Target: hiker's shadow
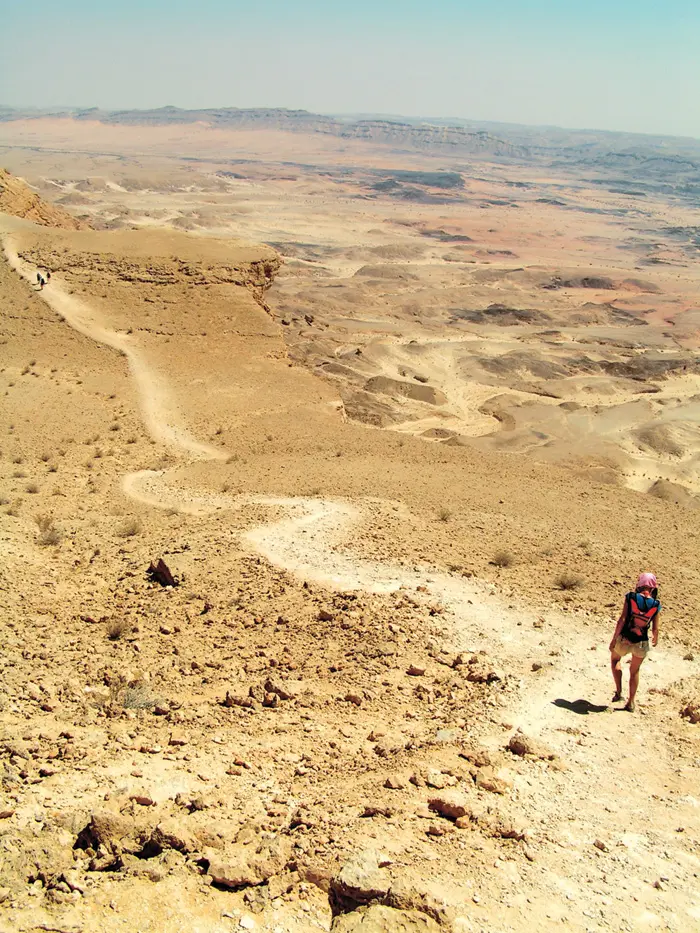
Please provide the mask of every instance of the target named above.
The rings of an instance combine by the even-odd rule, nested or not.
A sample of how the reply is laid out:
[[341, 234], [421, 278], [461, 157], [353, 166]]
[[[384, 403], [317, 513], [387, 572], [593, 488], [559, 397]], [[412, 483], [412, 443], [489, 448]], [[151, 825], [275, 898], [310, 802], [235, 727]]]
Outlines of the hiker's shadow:
[[580, 699], [573, 701], [559, 698], [553, 701], [553, 705], [562, 708], [580, 715], [587, 715], [590, 713], [602, 713], [607, 711], [610, 707], [603, 705], [596, 705], [585, 699]]

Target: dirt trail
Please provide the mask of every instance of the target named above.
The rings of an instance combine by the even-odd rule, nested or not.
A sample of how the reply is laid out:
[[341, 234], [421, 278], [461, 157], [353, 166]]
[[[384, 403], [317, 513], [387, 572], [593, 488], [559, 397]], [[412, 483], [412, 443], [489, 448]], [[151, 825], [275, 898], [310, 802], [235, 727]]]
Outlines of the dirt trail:
[[[536, 783], [528, 781], [518, 787], [523, 813], [560, 839], [563, 831], [578, 845], [588, 845], [618, 825], [626, 828], [626, 852], [652, 876], [663, 873], [662, 854], [645, 842], [647, 829], [669, 834], [664, 811], [652, 819], [647, 812], [651, 787], [664, 794], [670, 769], [667, 725], [611, 711], [606, 704], [612, 688], [606, 646], [613, 620], [603, 625], [582, 613], [539, 610], [484, 583], [448, 573], [435, 573], [356, 557], [342, 548], [355, 528], [371, 519], [378, 503], [322, 499], [214, 494], [176, 486], [165, 471], [143, 471], [125, 476], [123, 486], [128, 495], [152, 506], [196, 514], [239, 509], [252, 504], [285, 514], [242, 533], [241, 541], [273, 564], [310, 581], [334, 589], [384, 593], [404, 588], [422, 603], [443, 606], [446, 639], [456, 651], [485, 651], [496, 663], [522, 670], [524, 661], [541, 665], [521, 686], [517, 707], [501, 713], [508, 718], [509, 728], [534, 733], [567, 758], [570, 770], [566, 776], [544, 770]], [[190, 458], [226, 458], [226, 453], [196, 440], [172, 418], [168, 390], [130, 338], [110, 329], [88, 305], [68, 294], [54, 278], [40, 296], [75, 330], [124, 354], [133, 373], [146, 426], [153, 438]], [[654, 652], [642, 670], [642, 696], [652, 685], [659, 690], [688, 673], [688, 665], [662, 644], [661, 650]], [[6, 239], [3, 245], [10, 264], [31, 283], [34, 275]], [[692, 892], [680, 893], [675, 910], [689, 920], [697, 909]], [[672, 820], [692, 825], [691, 802], [679, 798]], [[586, 886], [568, 877], [563, 867], [561, 881], [575, 898], [586, 898]], [[495, 726], [484, 742], [503, 748], [504, 737], [502, 729]], [[571, 733], [582, 735], [572, 752]], [[655, 926], [641, 917], [642, 905], [638, 909], [640, 923]], [[633, 721], [641, 728], [628, 729]]]
[[[339, 549], [354, 527], [363, 521], [362, 507], [345, 502], [314, 498], [280, 498], [265, 496], [231, 496], [175, 487], [167, 482], [167, 472], [146, 470], [126, 475], [122, 483], [126, 494], [148, 505], [196, 514], [241, 508], [251, 504], [282, 508], [289, 517], [254, 527], [243, 535], [243, 541], [277, 566], [306, 579], [339, 590], [361, 590], [378, 593], [425, 587], [429, 599], [438, 599], [454, 618], [455, 647], [459, 650], [485, 650], [515, 659], [540, 653], [547, 639], [539, 627], [539, 611], [513, 606], [487, 584], [445, 574], [428, 574], [381, 562], [359, 559]], [[173, 419], [169, 391], [128, 335], [112, 330], [88, 304], [67, 293], [60, 280], [53, 278], [40, 297], [81, 334], [116, 349], [126, 357], [135, 382], [145, 425], [153, 439], [193, 458], [225, 459], [228, 453], [197, 440]], [[582, 635], [580, 626], [569, 616], [549, 613], [548, 630], [557, 634], [549, 648], [557, 651], [562, 630], [567, 632], [564, 654], [578, 659], [575, 664], [563, 664], [555, 679], [571, 690], [578, 684], [590, 690], [595, 682], [595, 692], [606, 696], [609, 676], [605, 665], [580, 664], [580, 659], [587, 657], [593, 644], [605, 638], [604, 631]], [[553, 679], [550, 675], [547, 688], [530, 691], [523, 705], [523, 719], [530, 728], [545, 728], [548, 716], [556, 716], [545, 697], [552, 693]], [[655, 684], [660, 687], [681, 676], [680, 658], [666, 650], [645, 668], [655, 667]], [[33, 285], [36, 271], [20, 259], [9, 235], [3, 241], [5, 254], [12, 267]], [[544, 712], [534, 697], [541, 693], [549, 715]]]
[[[146, 428], [153, 439], [169, 447], [181, 450], [196, 458], [221, 459], [226, 457], [220, 450], [197, 440], [175, 421], [172, 412], [172, 405], [167, 388], [163, 382], [146, 362], [139, 349], [128, 335], [110, 329], [93, 308], [67, 292], [58, 278], [54, 277], [42, 291], [41, 297], [61, 318], [82, 335], [115, 349], [126, 358], [135, 382], [139, 403]], [[36, 287], [36, 270], [20, 258], [10, 236], [3, 237], [3, 250], [11, 267], [31, 284]]]

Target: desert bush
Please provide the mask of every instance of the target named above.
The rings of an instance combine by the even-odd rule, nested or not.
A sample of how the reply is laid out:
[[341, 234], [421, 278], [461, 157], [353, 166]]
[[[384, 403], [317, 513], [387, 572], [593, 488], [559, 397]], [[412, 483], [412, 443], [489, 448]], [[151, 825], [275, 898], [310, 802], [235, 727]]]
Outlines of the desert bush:
[[57, 472], [58, 470], [58, 465], [55, 463], [50, 463], [48, 467], [48, 472], [53, 473]]
[[13, 463], [18, 465], [23, 463], [23, 457], [19, 455], [13, 458]]
[[147, 684], [143, 683], [138, 683], [132, 686], [127, 686], [123, 693], [122, 702], [123, 707], [127, 709], [146, 709], [151, 708], [155, 705], [157, 701], [156, 697], [152, 694]]
[[32, 494], [37, 494], [39, 491], [39, 487], [35, 482], [30, 482], [25, 488], [25, 492]]
[[51, 459], [51, 455], [47, 452], [43, 452], [40, 457], [40, 458], [43, 462], [47, 462]]
[[121, 428], [121, 426], [116, 422], [115, 422], [110, 425], [109, 430], [113, 432], [118, 432]]
[[437, 517], [442, 522], [447, 522], [452, 518], [452, 512], [449, 508], [443, 507], [438, 510]]
[[157, 703], [157, 698], [153, 696], [147, 683], [140, 681], [130, 684], [123, 675], [119, 675], [110, 682], [110, 705], [114, 711], [119, 708], [128, 709], [146, 709], [151, 708]]
[[11, 474], [13, 478], [17, 479], [21, 478], [25, 478], [27, 473], [21, 470], [16, 470]]
[[513, 565], [515, 561], [515, 558], [511, 551], [501, 550], [496, 552], [491, 560], [492, 564], [498, 567], [507, 568]]
[[554, 581], [556, 587], [566, 591], [580, 588], [584, 583], [584, 579], [579, 575], [569, 571], [566, 571], [559, 574]]
[[9, 497], [8, 497], [3, 494], [4, 495], [0, 495], [0, 506], [9, 505], [10, 501]]
[[129, 634], [132, 629], [132, 624], [126, 619], [120, 618], [109, 621], [107, 628], [107, 637], [112, 641], [116, 641]]
[[140, 533], [142, 526], [140, 520], [135, 517], [131, 517], [124, 520], [117, 529], [118, 536], [124, 538], [132, 537]]
[[49, 527], [41, 531], [37, 537], [37, 543], [41, 546], [59, 546], [63, 537], [61, 530], [52, 523]]

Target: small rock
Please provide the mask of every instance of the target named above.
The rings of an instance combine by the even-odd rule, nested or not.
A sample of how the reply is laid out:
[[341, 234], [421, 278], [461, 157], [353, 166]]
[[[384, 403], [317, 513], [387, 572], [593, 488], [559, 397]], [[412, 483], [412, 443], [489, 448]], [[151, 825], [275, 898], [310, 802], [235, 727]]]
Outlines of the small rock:
[[433, 796], [428, 799], [428, 805], [431, 810], [449, 819], [455, 820], [458, 818], [470, 815], [470, 809], [468, 800], [466, 796], [458, 791], [446, 791], [438, 795]]
[[442, 772], [432, 769], [427, 772], [425, 779], [425, 783], [430, 787], [434, 789], [444, 789], [447, 785], [447, 777]]
[[600, 839], [596, 839], [593, 843], [594, 846], [601, 851], [607, 853], [609, 850], [607, 845]]
[[361, 815], [362, 817], [369, 818], [376, 816], [382, 816], [388, 818], [392, 816], [394, 811], [391, 808], [371, 805], [367, 805]]
[[555, 757], [554, 753], [543, 743], [526, 735], [518, 730], [510, 739], [507, 748], [514, 754], [520, 756], [530, 756], [546, 760], [550, 760]]
[[406, 673], [410, 676], [421, 676], [425, 675], [426, 668], [415, 664], [411, 664], [408, 668]]
[[333, 621], [334, 617], [333, 613], [323, 607], [322, 609], [320, 609], [317, 617], [319, 621], [323, 621], [328, 622]]
[[137, 792], [130, 795], [129, 799], [141, 806], [155, 806], [155, 801], [151, 795], [143, 792]]
[[492, 793], [506, 794], [512, 785], [509, 781], [494, 772], [493, 768], [486, 767], [478, 769], [475, 780], [477, 787]]
[[363, 698], [359, 694], [355, 693], [347, 693], [345, 696], [345, 701], [353, 704], [359, 707], [363, 703]]
[[390, 789], [395, 789], [397, 790], [405, 788], [405, 783], [400, 777], [390, 776], [385, 780], [384, 787]]

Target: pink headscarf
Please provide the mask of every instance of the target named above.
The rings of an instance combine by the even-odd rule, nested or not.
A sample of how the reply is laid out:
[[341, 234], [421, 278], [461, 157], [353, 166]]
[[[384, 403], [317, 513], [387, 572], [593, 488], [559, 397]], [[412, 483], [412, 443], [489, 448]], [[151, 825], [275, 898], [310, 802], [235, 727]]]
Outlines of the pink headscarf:
[[655, 574], [648, 572], [644, 572], [639, 575], [635, 589], [639, 590], [645, 588], [652, 590], [657, 588], [657, 580]]

